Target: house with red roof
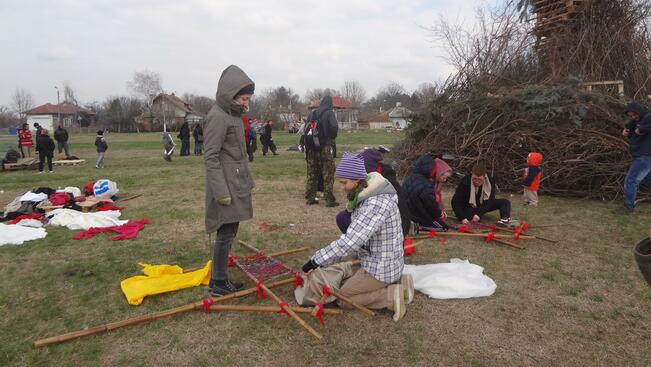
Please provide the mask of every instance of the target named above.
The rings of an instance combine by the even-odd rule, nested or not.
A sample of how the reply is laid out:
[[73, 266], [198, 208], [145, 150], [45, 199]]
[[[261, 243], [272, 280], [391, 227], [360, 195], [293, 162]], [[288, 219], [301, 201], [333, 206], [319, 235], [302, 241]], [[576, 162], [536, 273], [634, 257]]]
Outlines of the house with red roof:
[[60, 123], [66, 128], [70, 128], [74, 126], [88, 127], [96, 118], [96, 113], [83, 107], [68, 102], [64, 102], [59, 104], [54, 104], [48, 103], [34, 108], [25, 112], [26, 116], [26, 120], [31, 130], [35, 130], [34, 125], [36, 123], [52, 132]]
[[151, 111], [145, 111], [136, 121], [139, 126], [141, 131], [162, 131], [164, 125], [168, 126], [171, 130], [178, 130], [184, 122], [188, 122], [191, 128], [196, 124], [202, 124], [206, 116], [199, 112], [194, 110], [191, 104], [182, 100], [173, 93], [169, 94], [161, 93], [153, 99]]
[[[333, 108], [337, 118], [338, 123], [340, 128], [345, 129], [357, 129], [358, 109], [354, 107], [351, 101], [347, 100], [340, 96], [332, 96]], [[308, 106], [308, 112], [319, 107], [320, 103], [320, 100], [316, 100], [311, 102]]]

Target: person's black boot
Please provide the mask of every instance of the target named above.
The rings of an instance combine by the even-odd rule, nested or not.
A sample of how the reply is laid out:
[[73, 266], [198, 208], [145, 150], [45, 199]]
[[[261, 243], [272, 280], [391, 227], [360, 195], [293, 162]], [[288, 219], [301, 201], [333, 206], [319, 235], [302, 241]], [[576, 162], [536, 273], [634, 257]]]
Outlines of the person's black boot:
[[230, 280], [220, 281], [215, 281], [211, 280], [209, 286], [209, 293], [213, 296], [221, 296], [236, 292], [242, 289], [243, 285], [242, 283], [232, 282]]

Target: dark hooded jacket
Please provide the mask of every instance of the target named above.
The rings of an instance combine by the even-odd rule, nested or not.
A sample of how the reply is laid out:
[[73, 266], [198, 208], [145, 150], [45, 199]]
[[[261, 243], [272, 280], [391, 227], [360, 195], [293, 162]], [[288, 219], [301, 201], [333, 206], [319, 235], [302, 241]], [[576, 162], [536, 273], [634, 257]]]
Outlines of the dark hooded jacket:
[[333, 145], [338, 133], [338, 123], [333, 108], [332, 96], [327, 95], [322, 98], [318, 109], [313, 110], [308, 117], [308, 122], [317, 119], [318, 123], [317, 127], [322, 146], [327, 145]]
[[36, 141], [36, 149], [42, 154], [46, 156], [52, 157], [55, 149], [55, 145], [54, 142], [49, 135], [44, 135], [42, 134], [37, 136]]
[[182, 126], [179, 131], [178, 138], [184, 140], [189, 140], [190, 138], [190, 130], [187, 122], [185, 122]]
[[62, 143], [64, 143], [68, 141], [69, 137], [67, 130], [61, 127], [60, 127], [55, 130], [54, 134], [54, 138], [57, 142]]
[[[472, 175], [468, 174], [459, 182], [451, 201], [452, 207], [456, 217], [460, 222], [464, 219], [471, 220], [474, 215], [482, 216], [486, 213], [480, 203], [480, 197], [482, 194], [482, 188], [481, 186], [476, 189], [476, 198], [477, 208], [473, 208], [469, 203], [471, 191], [472, 179]], [[488, 199], [483, 202], [495, 200], [495, 194], [498, 188], [494, 176], [487, 176], [492, 188]]]
[[[205, 221], [207, 233], [213, 233], [226, 223], [234, 223], [252, 218], [253, 213], [251, 197], [251, 191], [255, 185], [248, 167], [248, 159], [244, 136], [244, 127], [241, 116], [245, 112], [243, 107], [235, 103], [234, 98], [241, 89], [254, 83], [239, 67], [232, 65], [225, 69], [220, 78], [216, 96], [216, 102], [208, 113], [204, 127], [204, 157], [206, 173]], [[231, 197], [231, 204], [227, 206], [220, 204], [219, 199]]]
[[429, 155], [425, 154], [419, 157], [410, 173], [402, 184], [407, 197], [407, 205], [412, 221], [424, 226], [430, 226], [432, 222], [440, 220], [442, 212], [436, 200], [436, 195], [434, 185], [430, 179], [433, 171], [436, 166], [435, 158]]
[[[640, 117], [640, 122], [631, 121], [625, 127], [630, 130], [629, 141], [629, 146], [631, 154], [634, 158], [645, 156], [651, 156], [651, 112], [636, 102], [632, 102], [627, 105], [625, 112], [636, 112]], [[643, 134], [639, 135], [634, 131], [637, 129]]]

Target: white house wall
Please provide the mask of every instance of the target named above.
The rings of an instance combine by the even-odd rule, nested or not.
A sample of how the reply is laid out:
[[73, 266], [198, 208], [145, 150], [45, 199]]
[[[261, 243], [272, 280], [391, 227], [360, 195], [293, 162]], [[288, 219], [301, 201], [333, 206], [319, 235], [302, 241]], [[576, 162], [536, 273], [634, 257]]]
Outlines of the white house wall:
[[52, 115], [31, 115], [27, 117], [27, 121], [26, 121], [29, 125], [29, 130], [35, 131], [34, 123], [37, 123], [44, 128], [52, 132], [54, 131], [54, 119]]

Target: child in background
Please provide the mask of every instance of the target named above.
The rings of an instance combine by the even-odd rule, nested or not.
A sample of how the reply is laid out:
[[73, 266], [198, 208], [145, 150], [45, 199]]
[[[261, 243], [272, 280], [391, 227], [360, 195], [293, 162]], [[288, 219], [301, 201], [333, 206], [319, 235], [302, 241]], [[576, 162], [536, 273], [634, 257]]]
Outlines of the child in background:
[[95, 147], [96, 145], [98, 155], [96, 164], [96, 168], [104, 168], [104, 157], [105, 153], [108, 148], [108, 146], [106, 140], [104, 136], [104, 131], [102, 130], [98, 130], [95, 142]]
[[528, 153], [527, 163], [528, 167], [524, 171], [522, 182], [524, 194], [524, 205], [538, 206], [538, 190], [542, 174], [542, 170], [539, 166], [542, 164], [543, 156], [541, 153], [535, 152]]

